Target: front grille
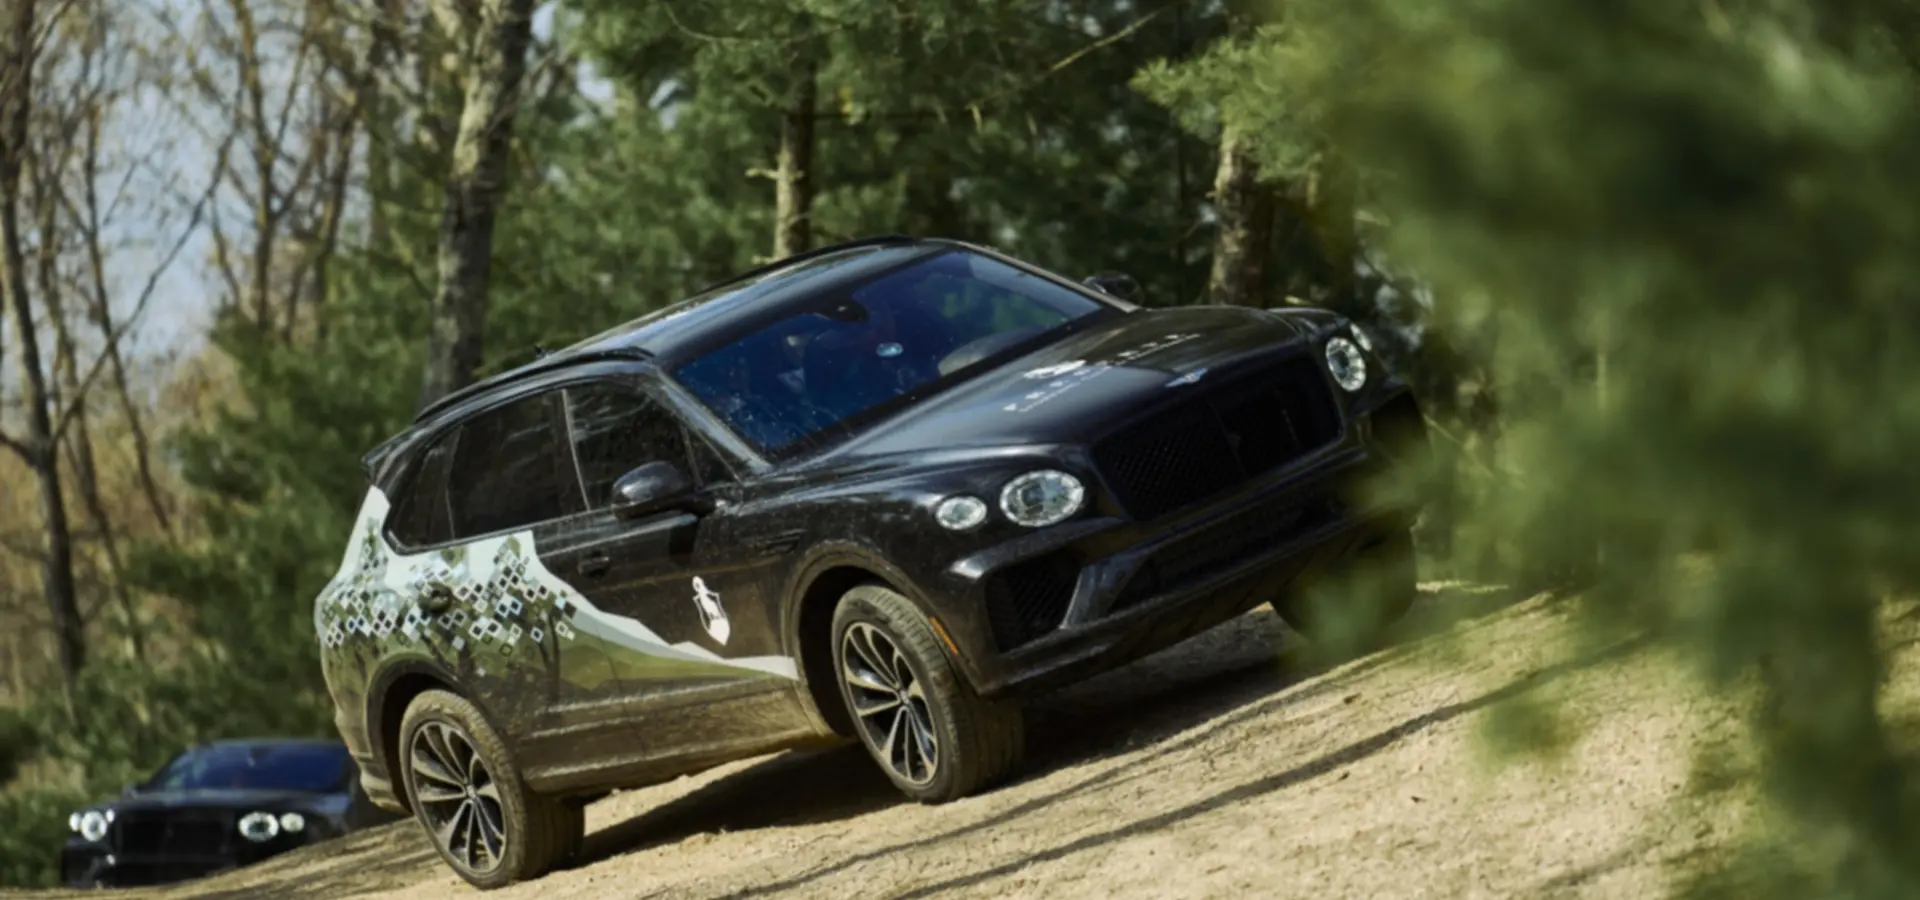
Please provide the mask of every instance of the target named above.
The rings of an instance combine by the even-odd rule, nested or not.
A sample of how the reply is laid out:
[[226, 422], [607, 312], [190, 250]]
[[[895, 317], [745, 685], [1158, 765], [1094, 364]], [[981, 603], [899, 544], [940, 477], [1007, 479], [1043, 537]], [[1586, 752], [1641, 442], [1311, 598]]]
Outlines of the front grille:
[[1296, 357], [1217, 388], [1109, 436], [1094, 446], [1094, 460], [1123, 508], [1137, 521], [1149, 521], [1225, 492], [1251, 478], [1277, 468], [1329, 444], [1340, 436], [1340, 418], [1327, 382], [1312, 358]]
[[1237, 514], [1204, 529], [1181, 537], [1158, 550], [1145, 560], [1114, 603], [1113, 612], [1129, 608], [1165, 592], [1176, 590], [1225, 570], [1257, 554], [1331, 522], [1341, 514], [1342, 504], [1336, 493], [1330, 491], [1282, 504], [1267, 504]]
[[991, 574], [985, 582], [986, 602], [990, 626], [997, 644], [1003, 652], [1012, 650], [1058, 627], [1063, 619], [1073, 595], [1081, 567], [1070, 551], [1057, 551], [1012, 565]]
[[117, 852], [123, 855], [163, 855], [210, 856], [227, 852], [234, 825], [229, 815], [211, 812], [142, 810], [121, 813], [116, 816], [114, 843]]

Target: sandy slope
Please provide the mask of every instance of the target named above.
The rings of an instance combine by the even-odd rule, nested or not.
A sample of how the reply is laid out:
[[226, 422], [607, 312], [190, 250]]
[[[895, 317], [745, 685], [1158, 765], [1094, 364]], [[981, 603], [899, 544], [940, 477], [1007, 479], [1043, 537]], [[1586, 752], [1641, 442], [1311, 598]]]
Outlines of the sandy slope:
[[[1734, 812], [1673, 803], [1686, 781], [1691, 746], [1719, 717], [1676, 700], [1672, 672], [1649, 654], [1621, 651], [1558, 666], [1562, 610], [1534, 601], [1460, 627], [1476, 651], [1453, 660], [1432, 642], [1411, 645], [1310, 678], [1275, 657], [1285, 631], [1271, 614], [1257, 611], [1200, 639], [1048, 700], [1032, 712], [1033, 752], [1024, 778], [996, 792], [939, 808], [902, 803], [857, 747], [749, 761], [659, 787], [613, 795], [590, 808], [586, 863], [488, 896], [492, 898], [655, 897], [1656, 897], [1664, 892], [1667, 864], [1716, 843]], [[479, 897], [438, 863], [412, 822], [403, 822], [154, 897]], [[1497, 699], [1524, 693], [1592, 726], [1559, 762], [1489, 770], [1474, 731]]]

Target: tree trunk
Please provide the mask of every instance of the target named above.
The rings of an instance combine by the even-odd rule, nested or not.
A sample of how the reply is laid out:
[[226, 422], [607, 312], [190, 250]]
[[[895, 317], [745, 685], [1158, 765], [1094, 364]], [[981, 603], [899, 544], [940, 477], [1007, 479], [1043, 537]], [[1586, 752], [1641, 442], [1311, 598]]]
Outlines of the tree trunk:
[[[173, 525], [163, 496], [153, 471], [151, 442], [138, 407], [133, 398], [125, 360], [119, 346], [105, 273], [100, 199], [97, 186], [102, 118], [97, 109], [90, 111], [84, 131], [85, 142], [81, 159], [84, 208], [83, 236], [92, 287], [91, 318], [104, 339], [109, 369], [131, 438], [142, 491], [158, 525], [169, 537], [173, 536]], [[219, 156], [224, 166], [225, 151]]]
[[1228, 126], [1223, 131], [1213, 197], [1218, 222], [1208, 289], [1209, 301], [1215, 304], [1264, 307], [1268, 271], [1271, 261], [1275, 206], [1272, 190], [1261, 182], [1258, 164], [1251, 156], [1248, 140], [1238, 129]]
[[60, 483], [60, 467], [47, 378], [41, 366], [36, 326], [29, 303], [25, 254], [20, 229], [19, 189], [22, 161], [25, 156], [33, 91], [34, 46], [36, 34], [35, 0], [14, 0], [6, 50], [0, 61], [0, 173], [0, 253], [4, 257], [6, 299], [14, 314], [15, 336], [20, 345], [22, 379], [27, 390], [28, 438], [24, 441], [6, 440], [35, 472], [39, 483], [46, 547], [42, 570], [43, 587], [54, 630], [63, 685], [70, 697], [84, 663], [86, 647], [73, 576], [71, 534]]
[[455, 138], [439, 239], [439, 288], [435, 300], [421, 403], [422, 407], [472, 382], [482, 356], [494, 222], [508, 169], [512, 126], [530, 43], [533, 0], [488, 0], [480, 5], [478, 20], [469, 22], [468, 64], [461, 118]]
[[815, 60], [810, 49], [802, 44], [797, 51], [794, 67], [796, 90], [793, 104], [783, 112], [776, 180], [776, 224], [773, 256], [777, 259], [803, 252], [811, 247], [811, 208], [814, 190], [812, 171], [815, 131], [817, 77]]

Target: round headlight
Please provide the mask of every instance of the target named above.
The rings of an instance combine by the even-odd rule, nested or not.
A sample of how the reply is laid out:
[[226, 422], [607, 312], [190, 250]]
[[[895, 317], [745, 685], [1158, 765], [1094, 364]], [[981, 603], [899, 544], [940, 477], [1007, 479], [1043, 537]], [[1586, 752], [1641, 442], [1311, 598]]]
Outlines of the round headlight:
[[270, 840], [280, 832], [280, 823], [274, 814], [264, 812], [251, 812], [241, 818], [238, 823], [239, 833], [247, 839], [256, 843]]
[[971, 496], [960, 495], [947, 498], [941, 501], [935, 509], [935, 518], [942, 527], [954, 531], [965, 531], [977, 527], [986, 520], [989, 508], [983, 501]]
[[1079, 511], [1085, 498], [1084, 487], [1078, 479], [1068, 473], [1052, 470], [1040, 470], [1019, 476], [1007, 483], [1000, 495], [1001, 510], [1012, 521], [1025, 527], [1042, 527], [1063, 521]]
[[1375, 352], [1375, 345], [1369, 334], [1356, 324], [1350, 324], [1349, 328], [1354, 340], [1360, 348], [1370, 353]]
[[1359, 348], [1351, 341], [1343, 337], [1334, 337], [1327, 342], [1325, 351], [1328, 368], [1337, 384], [1344, 390], [1350, 392], [1356, 391], [1365, 385], [1368, 375], [1365, 361]]
[[304, 818], [300, 813], [289, 812], [279, 816], [279, 827], [282, 832], [289, 833], [298, 833], [303, 831], [306, 823]]
[[97, 810], [89, 810], [79, 815], [74, 829], [88, 842], [99, 842], [106, 836], [110, 822], [108, 816]]

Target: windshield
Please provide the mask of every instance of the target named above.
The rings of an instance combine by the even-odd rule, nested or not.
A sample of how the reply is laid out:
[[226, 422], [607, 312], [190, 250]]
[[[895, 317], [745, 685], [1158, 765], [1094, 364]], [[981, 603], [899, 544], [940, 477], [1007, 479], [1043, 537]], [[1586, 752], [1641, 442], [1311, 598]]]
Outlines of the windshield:
[[822, 433], [850, 430], [857, 421], [969, 376], [975, 366], [1107, 307], [1043, 277], [981, 255], [957, 250], [912, 264], [869, 281], [851, 291], [825, 297], [793, 315], [739, 337], [676, 368], [674, 376], [744, 438], [775, 456]]
[[142, 789], [149, 791], [168, 791], [214, 789], [277, 790], [317, 793], [335, 792], [344, 789], [351, 774], [349, 757], [344, 746], [320, 744], [235, 744], [204, 747], [187, 751], [163, 767]]

